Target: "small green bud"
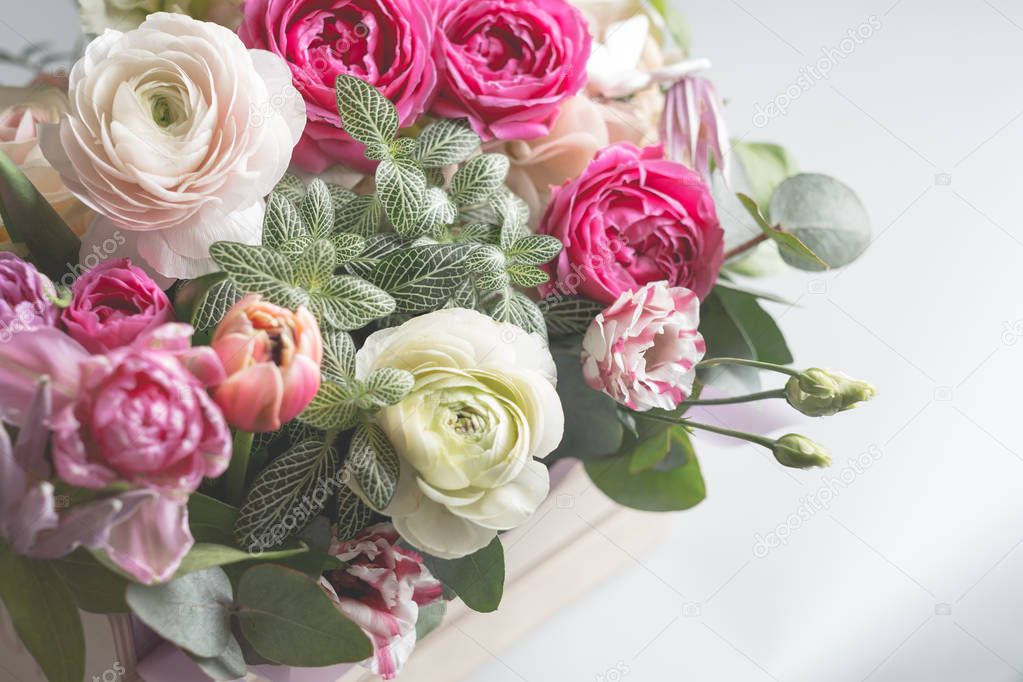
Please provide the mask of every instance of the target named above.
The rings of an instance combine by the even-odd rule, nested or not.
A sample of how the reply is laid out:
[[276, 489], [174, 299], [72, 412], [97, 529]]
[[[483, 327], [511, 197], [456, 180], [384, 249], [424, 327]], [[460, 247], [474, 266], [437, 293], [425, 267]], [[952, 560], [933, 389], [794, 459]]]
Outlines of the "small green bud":
[[807, 468], [815, 466], [824, 467], [830, 466], [830, 457], [824, 448], [808, 438], [798, 434], [787, 434], [776, 441], [773, 448], [773, 453], [777, 461], [786, 467], [801, 468]]
[[868, 383], [850, 378], [839, 372], [833, 372], [817, 368], [811, 368], [789, 379], [785, 387], [787, 400], [791, 406], [808, 416], [814, 417], [829, 416], [854, 407], [857, 403], [871, 399], [876, 394], [876, 389]]

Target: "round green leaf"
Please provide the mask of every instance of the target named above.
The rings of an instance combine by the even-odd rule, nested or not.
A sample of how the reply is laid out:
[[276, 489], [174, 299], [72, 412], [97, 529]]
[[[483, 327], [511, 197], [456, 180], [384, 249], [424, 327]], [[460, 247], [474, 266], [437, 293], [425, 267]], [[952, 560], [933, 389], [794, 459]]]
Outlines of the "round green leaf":
[[499, 537], [495, 537], [487, 546], [470, 555], [456, 559], [442, 559], [424, 554], [424, 562], [432, 575], [446, 587], [458, 595], [469, 608], [479, 612], [491, 612], [497, 609], [502, 599], [505, 579], [505, 564], [503, 547]]

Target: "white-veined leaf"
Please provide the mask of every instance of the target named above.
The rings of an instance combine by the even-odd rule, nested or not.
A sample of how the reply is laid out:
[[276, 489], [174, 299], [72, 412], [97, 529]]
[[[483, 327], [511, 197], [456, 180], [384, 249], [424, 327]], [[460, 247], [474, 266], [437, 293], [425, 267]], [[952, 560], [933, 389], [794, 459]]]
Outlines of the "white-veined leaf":
[[355, 376], [355, 364], [356, 348], [351, 335], [346, 332], [337, 332], [336, 334], [323, 334], [323, 360], [321, 366], [321, 371], [324, 376], [344, 383]]
[[345, 269], [352, 274], [367, 278], [379, 262], [387, 256], [400, 250], [403, 244], [403, 240], [395, 234], [377, 234], [367, 238], [365, 247], [358, 257], [345, 265]]
[[389, 146], [397, 133], [399, 122], [397, 108], [374, 87], [357, 77], [341, 73], [337, 78], [335, 85], [337, 103], [343, 129], [354, 139], [367, 146], [373, 144]]
[[359, 412], [355, 401], [362, 390], [357, 382], [337, 381], [336, 378], [323, 381], [315, 397], [298, 417], [300, 422], [320, 430], [348, 430], [356, 424]]
[[506, 264], [506, 259], [505, 255], [499, 248], [489, 245], [483, 245], [472, 250], [466, 258], [465, 264], [465, 268], [468, 272], [477, 273], [488, 273], [497, 272], [503, 270]]
[[400, 369], [388, 367], [382, 367], [373, 371], [365, 382], [365, 389], [368, 396], [376, 406], [381, 407], [396, 404], [406, 397], [415, 384], [415, 378], [411, 373]]
[[426, 127], [418, 137], [418, 159], [425, 168], [435, 168], [463, 162], [480, 146], [481, 141], [478, 135], [462, 121], [445, 119], [436, 122]]
[[423, 233], [426, 223], [424, 196], [427, 190], [426, 176], [416, 162], [408, 159], [385, 159], [377, 166], [376, 177], [377, 195], [388, 218], [398, 233], [404, 236], [417, 236]]
[[352, 539], [362, 530], [370, 525], [374, 514], [373, 510], [362, 501], [354, 491], [346, 486], [339, 491], [337, 501], [338, 512], [333, 531], [337, 541], [344, 542]]
[[579, 335], [585, 333], [595, 317], [605, 309], [604, 305], [587, 299], [574, 297], [551, 297], [539, 301], [538, 306], [543, 313], [551, 333], [557, 335]]
[[544, 271], [533, 265], [518, 263], [514, 263], [507, 266], [506, 271], [514, 283], [521, 287], [528, 288], [533, 288], [541, 285], [549, 281], [549, 275]]
[[305, 301], [305, 292], [295, 286], [296, 277], [293, 264], [284, 256], [261, 246], [252, 246], [231, 242], [217, 242], [210, 246], [210, 256], [230, 278], [241, 292], [259, 294], [275, 304], [294, 309]]
[[509, 322], [531, 333], [536, 333], [546, 338], [547, 334], [546, 325], [542, 312], [533, 301], [521, 293], [513, 290], [508, 290], [490, 306], [490, 316], [499, 321]]
[[358, 257], [366, 247], [366, 239], [359, 234], [342, 232], [333, 234], [330, 239], [334, 247], [336, 256], [335, 265], [340, 266], [346, 264]]
[[366, 237], [374, 236], [379, 230], [383, 209], [375, 195], [358, 195], [348, 202], [335, 209], [335, 230], [350, 232]]
[[452, 199], [460, 206], [469, 206], [484, 203], [500, 189], [503, 185], [509, 169], [509, 161], [507, 157], [501, 154], [483, 154], [471, 159], [458, 169], [452, 177], [451, 186]]
[[486, 273], [480, 276], [476, 282], [476, 286], [480, 291], [487, 292], [496, 291], [507, 287], [511, 284], [511, 279], [508, 273], [503, 270], [499, 270]]
[[229, 310], [243, 295], [236, 287], [231, 279], [224, 279], [210, 287], [202, 296], [193, 313], [191, 323], [196, 330], [201, 331], [211, 330], [219, 324]]
[[263, 224], [263, 245], [272, 250], [277, 251], [290, 242], [308, 236], [294, 204], [283, 194], [275, 191], [268, 199]]
[[512, 246], [507, 252], [508, 256], [523, 264], [536, 265], [541, 265], [549, 262], [557, 256], [563, 248], [560, 240], [549, 235], [531, 234], [520, 238], [514, 242]]
[[466, 248], [459, 245], [431, 245], [400, 250], [385, 257], [371, 272], [368, 279], [395, 298], [397, 312], [418, 312], [437, 308], [444, 303], [464, 276], [464, 263]]
[[386, 509], [396, 490], [400, 467], [398, 456], [381, 427], [374, 423], [365, 423], [358, 427], [353, 436], [346, 466], [371, 506], [379, 510]]
[[305, 195], [306, 189], [305, 183], [301, 179], [294, 175], [286, 173], [273, 189], [272, 193], [277, 193], [282, 195], [297, 206]]
[[387, 315], [395, 310], [395, 301], [388, 293], [359, 277], [344, 275], [333, 277], [323, 288], [310, 292], [308, 306], [323, 326], [334, 329], [347, 330], [359, 329], [374, 320]]
[[318, 179], [314, 179], [307, 188], [307, 193], [300, 206], [300, 215], [309, 236], [315, 239], [321, 239], [327, 237], [333, 229], [334, 221], [333, 199], [325, 183]]
[[316, 290], [330, 281], [333, 276], [336, 263], [336, 255], [334, 247], [331, 241], [324, 239], [317, 239], [309, 244], [299, 259], [296, 274], [301, 284], [308, 290]]

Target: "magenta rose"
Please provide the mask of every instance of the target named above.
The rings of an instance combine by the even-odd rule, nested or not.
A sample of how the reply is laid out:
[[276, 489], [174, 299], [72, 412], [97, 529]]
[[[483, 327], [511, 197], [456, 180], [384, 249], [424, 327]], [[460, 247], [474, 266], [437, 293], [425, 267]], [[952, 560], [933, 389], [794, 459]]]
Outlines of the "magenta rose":
[[68, 334], [91, 352], [100, 353], [130, 344], [146, 332], [175, 319], [171, 302], [162, 289], [142, 270], [132, 265], [129, 259], [106, 260], [85, 273], [72, 284], [72, 300], [70, 306], [61, 312], [61, 323]]
[[651, 282], [663, 280], [673, 287], [686, 287], [702, 299], [712, 290], [723, 260], [723, 236], [709, 188], [693, 170], [664, 158], [661, 146], [639, 148], [625, 142], [601, 150], [580, 177], [554, 189], [551, 201], [540, 223], [539, 231], [556, 237], [565, 245], [561, 255], [547, 268], [553, 279], [541, 287], [542, 295], [580, 295], [608, 305], [625, 292], [633, 291]]
[[305, 99], [308, 121], [304, 134], [294, 151], [293, 162], [308, 171], [318, 173], [335, 163], [343, 163], [364, 170], [368, 169], [362, 146], [341, 130], [335, 92], [335, 80], [340, 73], [356, 76], [377, 87], [397, 108], [401, 125], [410, 125], [425, 111], [434, 92], [437, 78], [432, 56], [434, 21], [431, 2], [411, 0], [250, 0], [244, 6], [244, 18], [238, 34], [248, 47], [268, 50], [283, 59], [290, 66], [294, 84]]
[[439, 116], [450, 118], [467, 118], [473, 129], [484, 139], [521, 140], [541, 137], [548, 134], [564, 101], [579, 92], [586, 82], [586, 68], [591, 42], [587, 24], [581, 13], [564, 0], [438, 0], [437, 54], [441, 78], [439, 93], [432, 110]]
[[58, 315], [58, 310], [52, 299], [57, 294], [51, 281], [40, 273], [34, 266], [9, 252], [0, 252], [0, 341], [6, 341], [13, 334], [24, 330], [55, 325]]
[[700, 301], [692, 291], [681, 287], [670, 288], [663, 282], [654, 282], [634, 292], [626, 292], [591, 323], [583, 339], [582, 362], [584, 379], [589, 386], [605, 393], [618, 402], [634, 410], [644, 411], [654, 408], [672, 410], [689, 397], [692, 391], [696, 365], [704, 356], [706, 349], [704, 339], [698, 331]]

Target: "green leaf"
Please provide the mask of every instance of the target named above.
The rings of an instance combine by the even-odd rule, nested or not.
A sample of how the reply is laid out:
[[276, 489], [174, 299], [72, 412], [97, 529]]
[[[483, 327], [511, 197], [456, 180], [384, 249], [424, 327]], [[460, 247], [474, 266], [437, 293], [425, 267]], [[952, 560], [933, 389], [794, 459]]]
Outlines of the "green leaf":
[[827, 269], [827, 264], [793, 233], [771, 226], [763, 215], [753, 199], [743, 194], [738, 194], [737, 197], [753, 218], [766, 236], [777, 243], [783, 258], [791, 264], [802, 269], [813, 270], [820, 270]]
[[489, 309], [489, 313], [495, 320], [512, 323], [529, 333], [535, 333], [546, 339], [547, 329], [543, 314], [534, 301], [518, 291], [505, 290]]
[[337, 256], [332, 241], [325, 239], [318, 239], [311, 242], [301, 255], [295, 273], [297, 280], [308, 290], [315, 290], [326, 284], [332, 279], [337, 260]]
[[636, 415], [635, 420], [637, 424], [638, 438], [630, 435], [630, 439], [635, 441], [622, 449], [625, 451], [619, 454], [629, 454], [628, 472], [634, 475], [651, 468], [663, 461], [668, 455], [673, 445], [672, 430], [679, 427], [672, 427], [666, 424], [645, 420]]
[[0, 595], [21, 642], [41, 667], [49, 682], [81, 682], [85, 674], [85, 646], [83, 629], [73, 594], [52, 566], [47, 563], [18, 556], [0, 542]]
[[548, 235], [533, 234], [519, 238], [507, 252], [508, 256], [523, 264], [540, 265], [550, 262], [561, 252], [563, 246], [560, 240]]
[[[485, 292], [496, 291], [505, 289], [511, 285], [511, 278], [508, 273], [503, 270], [489, 272], [480, 276], [476, 282], [476, 286], [480, 291]], [[505, 314], [506, 310], [500, 314]]]
[[682, 15], [669, 0], [650, 0], [650, 4], [662, 17], [674, 42], [683, 53], [683, 54], [688, 55], [691, 38], [691, 32], [689, 27]]
[[272, 250], [277, 251], [283, 248], [291, 242], [302, 239], [308, 236], [306, 229], [293, 203], [286, 198], [284, 194], [275, 192], [269, 196], [263, 223], [263, 245]]
[[399, 234], [405, 236], [419, 236], [426, 225], [426, 208], [424, 200], [427, 190], [426, 176], [416, 162], [408, 159], [391, 159], [381, 161], [376, 170], [376, 179], [377, 195], [387, 216]]
[[300, 205], [300, 215], [308, 235], [314, 239], [322, 239], [329, 235], [334, 225], [333, 199], [326, 185], [322, 180], [314, 179], [307, 188], [307, 193]]
[[294, 175], [290, 174], [285, 174], [275, 187], [272, 192], [281, 195], [293, 203], [297, 206], [305, 195], [306, 189], [305, 183], [301, 179]]
[[345, 486], [339, 491], [337, 501], [338, 515], [334, 528], [334, 534], [338, 541], [342, 542], [352, 539], [362, 530], [370, 525], [375, 512], [367, 505], [362, 500], [351, 488]]
[[395, 310], [395, 301], [388, 293], [359, 277], [343, 275], [334, 277], [324, 287], [309, 294], [308, 305], [311, 311], [324, 327], [341, 330], [353, 330], [363, 327], [372, 321], [390, 314]]
[[340, 208], [352, 201], [356, 199], [359, 195], [352, 190], [337, 184], [330, 183], [326, 183], [327, 188], [331, 198], [335, 215], [335, 227], [337, 224], [337, 213]]
[[220, 656], [227, 647], [231, 635], [230, 612], [232, 605], [232, 590], [230, 581], [222, 569], [216, 567], [184, 575], [164, 584], [148, 586], [133, 584], [127, 587], [126, 598], [134, 614], [160, 636], [199, 657], [210, 658]]
[[339, 332], [335, 334], [328, 334], [323, 336], [324, 354], [321, 369], [324, 376], [342, 382], [355, 377], [355, 361], [356, 349], [351, 335], [345, 332]]
[[213, 680], [222, 681], [236, 680], [245, 677], [247, 668], [241, 647], [236, 638], [232, 634], [229, 638], [227, 647], [219, 656], [208, 658], [192, 656], [192, 658], [202, 671]]
[[354, 233], [367, 237], [374, 235], [378, 232], [383, 212], [383, 208], [375, 195], [359, 195], [350, 201], [335, 209], [335, 229]]
[[521, 199], [509, 191], [497, 192], [490, 200], [490, 205], [501, 224], [499, 239], [499, 246], [506, 251], [512, 249], [517, 242], [528, 234], [529, 209], [527, 204]]
[[455, 593], [470, 608], [479, 612], [493, 612], [498, 608], [503, 595], [505, 576], [504, 550], [499, 537], [495, 537], [489, 545], [468, 556], [451, 560], [442, 559], [424, 554], [423, 559], [431, 574], [447, 588]]
[[365, 385], [367, 396], [376, 406], [382, 407], [396, 404], [405, 398], [415, 385], [415, 378], [409, 371], [388, 367], [375, 369], [366, 380]]
[[548, 459], [552, 460], [568, 457], [583, 459], [601, 457], [617, 452], [622, 441], [624, 430], [618, 418], [618, 408], [614, 400], [604, 394], [589, 387], [583, 378], [578, 349], [572, 351], [557, 349], [553, 353], [558, 373], [557, 389], [562, 405], [572, 406], [564, 411], [565, 422], [564, 435], [560, 445]]
[[367, 278], [382, 289], [388, 292], [396, 301], [396, 311], [400, 313], [412, 313], [435, 309], [444, 303], [452, 291], [464, 277], [464, 262], [467, 248], [459, 245], [433, 245], [410, 248], [392, 253], [381, 260]]
[[565, 335], [563, 336], [584, 334], [597, 315], [604, 311], [605, 305], [581, 297], [560, 297], [555, 295], [540, 301], [538, 305], [545, 317], [549, 332], [552, 336]]
[[367, 238], [364, 250], [357, 258], [345, 265], [345, 270], [353, 274], [367, 279], [382, 259], [387, 256], [402, 250], [404, 246], [404, 239], [394, 234], [376, 234]]
[[223, 319], [231, 307], [244, 296], [239, 290], [231, 279], [223, 279], [206, 290], [200, 299], [191, 318], [191, 322], [194, 328], [199, 331], [206, 331], [214, 329]]
[[459, 206], [470, 206], [483, 203], [503, 187], [509, 168], [508, 158], [500, 154], [483, 154], [471, 159], [456, 171], [451, 180], [451, 190], [452, 198]]
[[261, 656], [283, 665], [303, 667], [318, 667], [363, 660], [373, 655], [373, 646], [359, 627], [344, 616], [317, 581], [299, 572], [280, 566], [265, 564], [251, 568], [243, 574], [238, 588], [239, 618], [241, 630], [247, 640]]
[[424, 168], [437, 168], [447, 165], [463, 163], [480, 145], [481, 140], [464, 121], [446, 119], [435, 122], [426, 127], [418, 137], [419, 149], [417, 158]]
[[0, 215], [12, 242], [26, 243], [31, 255], [31, 259], [42, 272], [58, 282], [71, 272], [70, 268], [79, 262], [80, 241], [50, 204], [31, 183], [25, 175], [7, 155], [0, 151]]
[[190, 529], [196, 542], [202, 542], [233, 545], [233, 529], [237, 519], [238, 510], [233, 506], [198, 492], [193, 492], [188, 499], [188, 516]]
[[337, 103], [343, 129], [355, 140], [365, 145], [375, 144], [389, 146], [397, 134], [399, 123], [397, 108], [375, 88], [357, 77], [341, 73], [337, 78], [335, 85]]
[[443, 620], [446, 610], [446, 603], [443, 599], [439, 599], [431, 603], [420, 607], [416, 625], [416, 637], [417, 643], [421, 641], [440, 626]]
[[549, 275], [544, 271], [533, 265], [514, 263], [507, 266], [506, 270], [513, 282], [520, 287], [529, 288], [535, 288], [549, 281]]
[[379, 425], [369, 422], [359, 426], [353, 435], [346, 465], [371, 506], [379, 510], [385, 509], [390, 503], [396, 489], [399, 475], [399, 463], [398, 456], [383, 430]]
[[684, 429], [670, 429], [672, 448], [676, 455], [667, 459], [681, 460], [680, 464], [672, 460], [670, 468], [659, 466], [644, 469], [636, 473], [631, 472], [632, 453], [619, 454], [611, 457], [584, 461], [584, 465], [590, 478], [597, 487], [613, 500], [625, 506], [646, 511], [678, 511], [692, 508], [706, 497], [705, 485], [699, 465]]
[[214, 567], [255, 560], [269, 561], [291, 557], [308, 551], [308, 547], [301, 544], [293, 548], [262, 552], [254, 554], [229, 546], [209, 543], [196, 543], [183, 559], [179, 568], [175, 575], [180, 576], [190, 573], [204, 570]]
[[470, 252], [466, 258], [465, 263], [465, 268], [468, 272], [477, 273], [492, 273], [503, 272], [506, 264], [506, 258], [504, 253], [500, 249], [495, 246], [489, 245], [481, 245]]
[[733, 140], [732, 149], [738, 159], [750, 187], [750, 194], [762, 211], [767, 215], [771, 196], [781, 183], [796, 172], [796, 163], [783, 147], [768, 143], [750, 143]]
[[240, 546], [253, 552], [268, 550], [279, 546], [310, 523], [323, 508], [338, 486], [338, 466], [336, 454], [328, 444], [315, 440], [308, 440], [297, 444], [275, 459], [259, 474], [248, 493], [246, 500], [238, 516], [234, 532]]
[[252, 246], [231, 242], [217, 242], [210, 246], [210, 256], [234, 282], [239, 290], [246, 293], [258, 293], [274, 303], [292, 309], [304, 302], [304, 293], [295, 287], [296, 274], [292, 263], [284, 256], [261, 246]]
[[457, 219], [457, 208], [444, 190], [437, 187], [432, 187], [427, 190], [424, 206], [423, 223], [429, 226], [447, 226], [453, 224]]
[[414, 159], [418, 150], [418, 144], [416, 139], [404, 137], [399, 137], [392, 142], [389, 148], [389, 155], [396, 158], [405, 158]]
[[79, 549], [72, 553], [52, 562], [52, 566], [63, 579], [74, 595], [75, 602], [80, 610], [98, 614], [126, 613], [130, 611], [125, 598], [125, 589], [129, 583], [126, 579], [106, 568], [87, 551], [83, 549]]
[[342, 232], [331, 235], [330, 240], [333, 245], [336, 256], [335, 263], [336, 266], [341, 266], [346, 264], [357, 258], [366, 248], [366, 239], [361, 235], [354, 233], [346, 233]]
[[[801, 174], [789, 178], [778, 187], [771, 199], [770, 208], [772, 219], [799, 239], [829, 267], [835, 268], [847, 265], [855, 260], [866, 250], [871, 238], [870, 222], [865, 208], [855, 193], [844, 184], [828, 176], [819, 174]], [[803, 261], [787, 249], [781, 249], [781, 255], [790, 265], [807, 270], [822, 270], [819, 263]]]
[[356, 401], [358, 394], [354, 392], [348, 381], [340, 382], [329, 380], [322, 382], [316, 395], [310, 403], [298, 417], [299, 421], [321, 430], [346, 430], [352, 428], [357, 422], [359, 411]]
[[481, 223], [472, 223], [461, 228], [456, 236], [459, 242], [484, 244], [497, 246], [500, 242], [500, 228], [493, 225]]
[[452, 293], [446, 307], [454, 307], [470, 309], [477, 309], [479, 302], [479, 297], [475, 286], [471, 278], [466, 277], [462, 282], [458, 284]]

